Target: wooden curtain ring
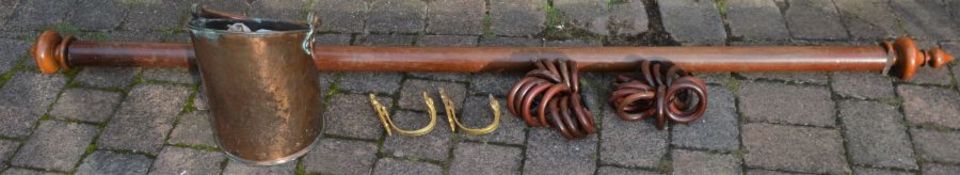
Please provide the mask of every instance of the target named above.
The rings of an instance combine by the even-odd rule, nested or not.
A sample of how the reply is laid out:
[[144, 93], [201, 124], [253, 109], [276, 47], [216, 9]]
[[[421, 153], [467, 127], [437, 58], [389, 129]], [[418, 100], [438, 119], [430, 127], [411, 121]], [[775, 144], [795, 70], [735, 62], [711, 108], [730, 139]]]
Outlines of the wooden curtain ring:
[[452, 101], [445, 93], [444, 89], [440, 88], [439, 92], [444, 105], [446, 114], [451, 127], [451, 131], [456, 131], [456, 128], [458, 128], [466, 134], [475, 136], [480, 135], [484, 135], [490, 133], [494, 131], [498, 128], [501, 115], [500, 106], [498, 101], [494, 98], [492, 94], [489, 95], [489, 103], [490, 107], [493, 112], [493, 121], [485, 127], [479, 128], [471, 128], [466, 126], [460, 122], [456, 115], [456, 111]]
[[392, 130], [396, 131], [399, 135], [411, 137], [415, 137], [424, 135], [430, 132], [434, 129], [436, 122], [436, 110], [434, 105], [434, 101], [428, 96], [426, 92], [422, 92], [424, 102], [428, 109], [427, 108], [428, 115], [430, 119], [429, 123], [425, 126], [421, 128], [413, 130], [405, 130], [396, 126], [389, 115], [389, 112], [387, 108], [376, 100], [376, 97], [373, 93], [369, 94], [370, 100], [373, 107], [378, 114], [378, 116], [388, 135], [388, 136], [392, 136]]

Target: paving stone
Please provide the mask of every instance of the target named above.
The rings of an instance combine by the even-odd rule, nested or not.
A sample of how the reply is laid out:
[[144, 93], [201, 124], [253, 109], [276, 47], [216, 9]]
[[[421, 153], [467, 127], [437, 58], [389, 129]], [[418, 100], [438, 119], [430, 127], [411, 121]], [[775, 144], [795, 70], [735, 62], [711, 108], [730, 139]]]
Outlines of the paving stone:
[[553, 0], [553, 7], [561, 13], [564, 20], [563, 22], [569, 25], [568, 27], [586, 30], [593, 34], [605, 35], [609, 34], [608, 28], [609, 16], [606, 9], [607, 1], [592, 1], [570, 0]]
[[411, 35], [368, 35], [358, 39], [359, 45], [370, 46], [411, 46], [416, 38], [416, 36]]
[[75, 81], [85, 86], [103, 88], [121, 88], [125, 87], [131, 83], [140, 69], [139, 68], [119, 67], [86, 67], [76, 76]]
[[[491, 142], [511, 144], [522, 145], [526, 139], [525, 125], [523, 121], [505, 109], [505, 98], [497, 98], [501, 107], [501, 115], [498, 128], [495, 132], [479, 136], [472, 136], [460, 132], [460, 138], [468, 140], [483, 142]], [[489, 105], [489, 100], [488, 96], [471, 96], [465, 101], [463, 112], [458, 116], [461, 123], [470, 128], [480, 128], [485, 127], [491, 123], [493, 119], [493, 115]]]
[[647, 14], [646, 8], [643, 1], [620, 1], [623, 3], [608, 5], [610, 16], [608, 27], [612, 35], [633, 36], [648, 31], [649, 20]]
[[313, 10], [320, 17], [322, 25], [319, 30], [323, 32], [333, 32], [354, 33], [363, 32], [364, 20], [367, 19], [368, 6], [367, 1], [345, 0], [317, 0]]
[[122, 98], [122, 94], [114, 92], [74, 88], [65, 90], [61, 95], [59, 100], [53, 107], [49, 114], [56, 117], [97, 123], [106, 121], [113, 113], [115, 108], [120, 102]]
[[359, 141], [335, 139], [326, 138], [322, 138], [317, 144], [302, 160], [302, 164], [306, 172], [315, 173], [346, 174], [370, 174], [376, 161], [377, 145], [374, 143]]
[[8, 163], [8, 161], [15, 153], [20, 146], [20, 142], [8, 140], [0, 140], [0, 164], [3, 164], [0, 168], [5, 168]]
[[960, 166], [947, 165], [931, 163], [926, 165], [925, 165], [922, 171], [922, 174], [927, 175], [951, 175], [960, 174]]
[[436, 34], [457, 34], [476, 35], [483, 34], [483, 21], [486, 14], [486, 4], [484, 0], [437, 0], [435, 1], [430, 1], [427, 7], [426, 17], [428, 21], [426, 28], [426, 32]]
[[911, 129], [911, 134], [913, 139], [915, 151], [919, 154], [921, 160], [937, 161], [955, 163], [960, 163], [960, 149], [956, 149], [956, 145], [960, 144], [960, 133], [952, 132], [941, 132], [918, 129]]
[[[202, 4], [206, 5], [210, 8], [234, 14], [245, 14], [251, 6], [252, 0], [198, 0]], [[191, 2], [186, 4], [191, 5]]]
[[389, 175], [387, 174], [396, 175], [436, 175], [443, 174], [443, 171], [441, 167], [433, 164], [423, 162], [419, 162], [407, 160], [402, 160], [390, 158], [383, 158], [378, 161], [376, 166], [372, 173], [375, 175]]
[[186, 42], [190, 41], [189, 34], [185, 33], [181, 35], [175, 34], [175, 32], [159, 32], [137, 31], [109, 31], [105, 32], [96, 32], [84, 33], [78, 36], [84, 40], [103, 41], [111, 41], [134, 42], [143, 42], [147, 41], [152, 42], [163, 42], [167, 41], [174, 42]]
[[19, 3], [19, 1], [2, 1], [4, 2], [0, 2], [0, 25], [2, 25], [7, 21], [8, 17], [12, 15], [15, 11], [17, 6]]
[[[129, 3], [124, 5], [129, 7], [126, 14], [126, 19], [123, 25], [123, 28], [135, 31], [150, 31], [174, 29], [185, 27], [190, 15], [189, 14], [191, 3], [184, 0], [166, 0], [162, 1], [135, 1], [141, 3]], [[223, 4], [222, 2], [220, 3], [207, 3], [207, 5], [212, 5]], [[225, 10], [227, 9], [217, 8], [219, 10]]]
[[457, 145], [453, 152], [453, 158], [449, 170], [451, 174], [497, 174], [501, 175], [514, 174], [520, 174], [522, 159], [522, 152], [524, 151], [519, 148], [493, 145], [477, 143], [462, 142]]
[[826, 85], [830, 79], [827, 73], [791, 73], [769, 72], [761, 72], [759, 73], [737, 73], [740, 75], [750, 79], [754, 79], [773, 80], [783, 81], [795, 83], [807, 83], [821, 85]]
[[373, 32], [380, 32], [415, 33], [423, 31], [425, 25], [426, 9], [427, 7], [425, 1], [395, 0], [375, 0], [370, 2], [369, 9], [370, 7], [369, 15], [366, 20], [366, 29]]
[[726, 17], [731, 34], [736, 37], [741, 37], [745, 40], [751, 41], [754, 40], [785, 40], [789, 39], [790, 34], [787, 28], [782, 14], [776, 3], [772, 0], [730, 0], [725, 2], [726, 8]]
[[891, 3], [893, 8], [900, 18], [900, 22], [910, 36], [919, 39], [935, 39], [960, 38], [960, 32], [953, 29], [960, 28], [960, 22], [954, 21], [945, 5], [942, 1], [907, 0], [892, 0]]
[[[368, 139], [379, 139], [383, 132], [383, 128], [376, 116], [376, 112], [373, 111], [367, 95], [351, 94], [337, 94], [332, 97], [330, 104], [325, 114], [325, 129], [325, 133], [334, 135]], [[378, 96], [378, 101], [393, 110], [393, 99], [389, 97]]]
[[[277, 19], [291, 21], [306, 21], [307, 17], [307, 13], [310, 8], [309, 5], [310, 1], [296, 0], [290, 1], [252, 1], [250, 9], [250, 16], [254, 16], [260, 18]], [[335, 7], [327, 7], [331, 9]]]
[[167, 142], [174, 144], [201, 145], [216, 147], [218, 146], [214, 137], [212, 127], [209, 121], [208, 114], [206, 111], [196, 111], [191, 113], [180, 116], [179, 122], [170, 134], [170, 137]]
[[423, 35], [416, 43], [417, 46], [441, 46], [464, 47], [469, 47], [476, 46], [478, 42], [479, 37], [475, 36], [461, 35]]
[[471, 74], [467, 73], [457, 73], [435, 72], [409, 72], [408, 74], [413, 77], [422, 78], [433, 80], [452, 81], [456, 81], [463, 82], [468, 80]]
[[742, 173], [740, 165], [741, 165], [740, 159], [732, 155], [726, 154], [716, 154], [704, 152], [680, 150], [676, 149], [671, 152], [673, 165], [673, 174], [740, 174]]
[[624, 121], [619, 118], [611, 108], [604, 105], [603, 111], [601, 135], [603, 142], [600, 143], [600, 159], [603, 164], [613, 164], [628, 167], [637, 167], [656, 168], [667, 152], [668, 142], [668, 132], [657, 130], [651, 121], [633, 122]]
[[842, 1], [834, 1], [841, 15], [842, 20], [853, 39], [876, 39], [893, 38], [900, 35], [905, 34], [904, 29], [898, 23], [898, 18], [893, 9], [890, 5], [888, 0], [872, 0], [850, 1]]
[[86, 157], [78, 168], [76, 174], [146, 174], [154, 160], [142, 155], [132, 154], [123, 154], [106, 151], [96, 151]]
[[753, 170], [748, 170], [746, 174], [749, 175], [812, 175], [814, 174], [802, 173], [791, 173], [775, 171], [765, 170], [755, 169], [751, 169]]
[[839, 104], [841, 121], [845, 126], [844, 135], [846, 136], [847, 148], [850, 152], [851, 161], [855, 164], [906, 169], [916, 169], [918, 168], [910, 141], [904, 126], [901, 122], [902, 117], [898, 111], [897, 107], [874, 102], [860, 101], [843, 101]]
[[96, 126], [81, 124], [56, 121], [46, 121], [40, 123], [34, 135], [22, 146], [17, 154], [10, 161], [11, 165], [18, 166], [60, 171], [70, 171], [80, 161], [85, 150], [98, 132]]
[[[952, 82], [950, 70], [946, 68], [932, 69], [934, 68], [925, 67], [923, 68], [919, 68], [916, 72], [916, 76], [909, 82], [915, 84], [929, 84], [936, 85], [949, 86]], [[898, 79], [896, 80], [903, 82]]]
[[529, 36], [539, 34], [545, 29], [546, 17], [543, 7], [547, 5], [547, 1], [541, 0], [489, 0], [490, 28], [494, 34], [498, 35], [519, 36]]
[[440, 99], [439, 90], [440, 88], [444, 89], [446, 93], [455, 106], [456, 111], [462, 111], [463, 107], [463, 103], [466, 98], [466, 88], [463, 84], [450, 82], [431, 81], [423, 80], [409, 79], [403, 83], [398, 104], [400, 108], [419, 111], [425, 111], [426, 107], [423, 101], [422, 92], [427, 92], [430, 97], [434, 99], [435, 106], [439, 114], [445, 113], [444, 111], [445, 107]]
[[3, 114], [4, 120], [0, 120], [0, 132], [3, 136], [12, 137], [26, 137], [30, 135], [30, 132], [34, 125], [38, 120], [41, 117], [42, 113], [34, 112], [22, 107], [0, 106], [0, 114]]
[[291, 175], [295, 174], [297, 162], [296, 161], [292, 161], [279, 165], [265, 166], [261, 166], [249, 165], [232, 160], [227, 160], [229, 161], [227, 165], [224, 170], [223, 174], [265, 174], [280, 175], [282, 174], [287, 175]]
[[747, 152], [744, 156], [745, 166], [800, 172], [825, 173], [830, 174], [843, 174], [850, 173], [846, 161], [840, 133], [835, 130], [815, 128], [754, 123], [742, 125], [743, 144]]
[[342, 73], [338, 86], [340, 89], [352, 92], [363, 93], [373, 92], [378, 93], [391, 94], [400, 89], [400, 84], [403, 78], [402, 74], [396, 73], [385, 73], [363, 72], [351, 72], [347, 73]]
[[46, 172], [33, 170], [21, 168], [11, 168], [3, 172], [3, 174], [20, 175], [61, 175], [64, 173], [50, 172]]
[[915, 173], [891, 170], [879, 169], [871, 168], [855, 167], [854, 170], [854, 174], [857, 175], [911, 175]]
[[723, 73], [709, 73], [695, 74], [694, 76], [700, 78], [709, 84], [724, 84], [728, 82], [729, 81], [733, 81], [734, 79], [732, 78], [730, 73], [725, 72]]
[[41, 114], [47, 109], [48, 105], [52, 103], [56, 100], [57, 96], [61, 89], [66, 83], [67, 79], [61, 75], [46, 75], [30, 72], [21, 72], [12, 76], [0, 90], [0, 106], [17, 107], [24, 108], [31, 112]]
[[325, 98], [330, 95], [331, 92], [329, 90], [332, 85], [336, 82], [338, 74], [331, 72], [322, 72], [318, 74], [317, 83], [320, 88], [321, 95], [324, 99]]
[[585, 138], [574, 140], [568, 140], [563, 138], [558, 131], [548, 128], [534, 128], [529, 131], [529, 137], [526, 152], [526, 156], [523, 169], [523, 174], [594, 174], [596, 167], [598, 137], [594, 134], [590, 135]]
[[148, 68], [142, 70], [142, 78], [145, 80], [159, 81], [179, 83], [188, 84], [195, 84], [200, 82], [199, 74], [191, 74], [190, 70], [186, 68]]
[[[724, 87], [716, 86], [708, 86], [708, 99], [707, 110], [699, 120], [687, 125], [673, 125], [673, 129], [672, 144], [682, 147], [726, 151], [733, 151], [739, 149], [739, 140], [738, 120], [739, 116], [736, 110], [736, 103], [732, 93]], [[609, 117], [616, 117], [615, 115]]]
[[783, 123], [820, 126], [835, 126], [835, 106], [828, 88], [816, 86], [800, 86], [777, 83], [759, 82], [743, 82], [739, 89], [740, 102], [738, 106], [743, 115], [750, 121], [762, 121], [776, 123]]
[[0, 47], [5, 48], [0, 51], [0, 73], [5, 72], [14, 68], [19, 61], [26, 55], [27, 51], [30, 47], [29, 43], [17, 40], [4, 39], [0, 39]]
[[349, 45], [351, 44], [352, 36], [349, 34], [321, 34], [323, 35], [318, 35], [315, 39], [315, 44], [318, 45]]
[[903, 108], [907, 121], [914, 124], [926, 124], [950, 127], [953, 128], [960, 128], [960, 118], [955, 116], [960, 116], [960, 106], [956, 105], [960, 103], [960, 96], [954, 91], [946, 89], [926, 87], [910, 85], [900, 85], [897, 89], [898, 94], [903, 98]]
[[883, 75], [871, 72], [870, 73], [836, 72], [832, 74], [831, 79], [832, 83], [830, 85], [835, 92], [839, 95], [847, 97], [851, 97], [861, 99], [886, 99], [895, 98], [895, 94], [893, 86], [891, 82], [892, 79]]
[[84, 1], [86, 2], [76, 4], [76, 8], [82, 10], [76, 10], [68, 16], [69, 18], [69, 23], [75, 25], [81, 29], [103, 31], [112, 30], [118, 27], [123, 20], [123, 16], [117, 14], [123, 14], [126, 9], [120, 1]]
[[836, 7], [832, 1], [828, 0], [787, 0], [789, 6], [784, 12], [787, 25], [793, 37], [800, 39], [831, 40], [843, 39], [847, 38], [847, 32], [842, 23]]
[[510, 90], [514, 84], [522, 78], [524, 74], [520, 72], [504, 72], [500, 73], [494, 72], [485, 72], [483, 73], [478, 73], [474, 74], [470, 82], [470, 87], [471, 93], [476, 94], [480, 94], [484, 95], [488, 94], [492, 94], [496, 96], [505, 96]]
[[718, 10], [715, 5], [714, 1], [688, 0], [673, 0], [659, 2], [659, 8], [662, 15], [663, 26], [670, 35], [676, 40], [685, 45], [720, 45], [724, 43], [727, 36]]
[[485, 37], [480, 39], [480, 45], [483, 46], [509, 47], [532, 46], [542, 46], [543, 42], [539, 39], [529, 38], [507, 37]]
[[56, 24], [65, 22], [64, 18], [73, 9], [77, 2], [76, 0], [51, 0], [47, 1], [24, 1], [18, 5], [17, 9], [6, 23], [9, 24], [17, 24], [4, 26], [4, 29], [21, 31], [34, 30], [40, 30], [52, 26]]
[[[417, 137], [389, 136], [384, 139], [382, 151], [395, 157], [402, 157], [420, 160], [424, 159], [429, 160], [443, 161], [447, 159], [451, 144], [450, 138], [451, 132], [448, 123], [441, 114], [435, 122], [436, 126], [433, 130], [425, 135]], [[412, 130], [421, 128], [429, 122], [428, 113], [406, 111], [402, 110], [398, 110], [391, 116], [393, 122], [400, 128], [407, 130]]]
[[630, 169], [616, 167], [608, 166], [603, 166], [598, 169], [597, 174], [602, 175], [654, 175], [661, 174], [661, 173], [642, 170]]
[[195, 109], [202, 111], [208, 111], [209, 109], [209, 105], [206, 99], [206, 96], [204, 92], [205, 90], [202, 88], [200, 88], [197, 93], [194, 99], [193, 100], [193, 105]]
[[114, 116], [108, 124], [97, 142], [100, 148], [129, 150], [137, 152], [156, 153], [160, 151], [165, 139], [172, 128], [177, 115], [182, 109], [186, 101], [189, 94], [189, 88], [184, 86], [168, 85], [145, 84], [137, 86], [133, 88]]
[[592, 40], [576, 39], [573, 39], [569, 40], [554, 40], [546, 41], [543, 46], [550, 47], [599, 47], [603, 45], [602, 41], [598, 40]]
[[159, 154], [151, 167], [150, 174], [221, 174], [221, 163], [226, 160], [225, 156], [220, 152], [215, 152], [203, 151], [186, 148], [167, 146]]

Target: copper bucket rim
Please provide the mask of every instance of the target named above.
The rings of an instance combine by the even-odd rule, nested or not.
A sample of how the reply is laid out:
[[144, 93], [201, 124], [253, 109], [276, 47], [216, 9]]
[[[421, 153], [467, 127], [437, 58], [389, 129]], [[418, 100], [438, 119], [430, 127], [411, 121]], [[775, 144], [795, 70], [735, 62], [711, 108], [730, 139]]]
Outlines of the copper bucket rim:
[[[275, 35], [279, 34], [302, 33], [308, 33], [312, 30], [310, 25], [306, 23], [300, 22], [295, 22], [280, 20], [264, 19], [260, 18], [240, 19], [213, 19], [201, 18], [192, 20], [186, 25], [189, 30], [200, 32], [212, 32], [220, 34], [229, 34], [256, 35]], [[222, 22], [227, 23], [231, 22], [235, 23], [238, 22], [242, 22], [246, 24], [249, 22], [254, 23], [264, 23], [283, 24], [293, 26], [296, 28], [294, 29], [286, 30], [273, 30], [270, 32], [247, 32], [231, 31], [219, 29], [214, 29], [203, 25], [207, 24], [213, 22]]]

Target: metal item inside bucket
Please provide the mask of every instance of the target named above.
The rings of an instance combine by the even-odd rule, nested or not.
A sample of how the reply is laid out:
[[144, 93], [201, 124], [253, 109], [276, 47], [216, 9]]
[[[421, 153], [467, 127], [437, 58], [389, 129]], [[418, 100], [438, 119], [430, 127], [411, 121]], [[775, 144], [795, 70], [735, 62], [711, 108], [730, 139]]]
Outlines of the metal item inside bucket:
[[[280, 164], [296, 158], [308, 152], [317, 139], [322, 127], [320, 90], [317, 85], [317, 71], [307, 50], [303, 49], [312, 30], [311, 25], [278, 21], [257, 19], [194, 19], [188, 24], [204, 91], [210, 107], [211, 124], [218, 143], [229, 157], [248, 164], [265, 165]], [[228, 25], [242, 23], [254, 31], [266, 29], [271, 31], [257, 32], [235, 32], [226, 30]]]

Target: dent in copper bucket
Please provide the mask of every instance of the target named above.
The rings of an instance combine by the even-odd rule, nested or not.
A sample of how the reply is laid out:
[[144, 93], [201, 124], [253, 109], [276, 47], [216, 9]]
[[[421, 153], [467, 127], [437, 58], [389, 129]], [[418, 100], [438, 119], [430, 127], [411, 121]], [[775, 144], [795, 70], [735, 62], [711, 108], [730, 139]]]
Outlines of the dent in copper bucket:
[[[211, 123], [219, 145], [230, 157], [249, 164], [266, 165], [283, 163], [303, 155], [311, 148], [321, 130], [320, 92], [317, 86], [317, 71], [313, 64], [311, 57], [302, 47], [311, 27], [305, 24], [256, 19], [245, 20], [229, 19], [194, 19], [189, 25], [196, 57], [196, 61], [210, 108]], [[227, 26], [242, 23], [253, 31], [265, 29], [270, 31], [252, 32], [241, 32], [227, 31]]]

